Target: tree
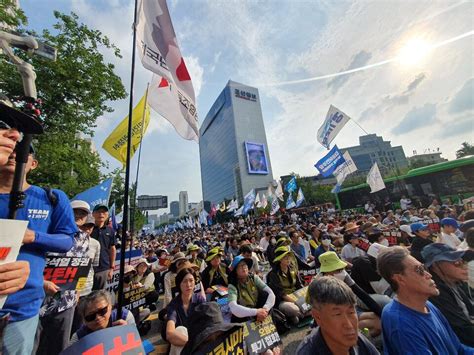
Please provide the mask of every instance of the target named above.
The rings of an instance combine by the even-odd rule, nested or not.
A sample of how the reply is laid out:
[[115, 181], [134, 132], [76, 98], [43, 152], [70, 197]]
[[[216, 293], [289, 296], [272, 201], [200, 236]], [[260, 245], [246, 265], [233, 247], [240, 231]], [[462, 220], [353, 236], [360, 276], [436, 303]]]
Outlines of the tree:
[[117, 213], [120, 213], [122, 210], [124, 202], [124, 194], [125, 180], [123, 175], [125, 171], [121, 168], [116, 168], [110, 173], [105, 178], [113, 178], [113, 182], [111, 191], [110, 200], [109, 198], [111, 204], [115, 203]]
[[471, 155], [474, 155], [474, 145], [469, 144], [468, 142], [463, 142], [460, 149], [456, 151], [456, 158], [460, 158]]
[[[29, 62], [34, 66], [37, 76], [36, 84], [39, 98], [43, 101], [41, 111], [44, 118], [45, 134], [37, 136], [35, 147], [40, 165], [31, 175], [30, 180], [34, 184], [61, 188], [71, 195], [97, 184], [102, 178], [100, 168], [105, 166], [97, 154], [91, 150], [88, 142], [81, 138], [81, 134], [93, 135], [93, 129], [96, 125], [96, 120], [106, 112], [112, 112], [109, 102], [125, 98], [126, 93], [120, 78], [114, 72], [114, 65], [105, 62], [101, 51], [105, 49], [111, 50], [116, 57], [121, 57], [119, 49], [111, 43], [100, 31], [91, 29], [78, 22], [77, 14], [66, 15], [55, 11], [54, 15], [58, 22], [53, 26], [54, 33], [44, 29], [41, 34], [20, 30], [56, 47], [58, 52], [57, 61], [51, 62], [37, 56], [29, 58], [23, 51], [17, 51], [18, 56]], [[3, 61], [0, 67], [0, 91], [11, 97], [23, 97], [23, 89], [19, 74], [14, 66]]]
[[15, 28], [23, 24], [27, 25], [27, 19], [23, 11], [15, 6], [15, 0], [3, 0], [0, 4], [0, 27], [10, 27]]

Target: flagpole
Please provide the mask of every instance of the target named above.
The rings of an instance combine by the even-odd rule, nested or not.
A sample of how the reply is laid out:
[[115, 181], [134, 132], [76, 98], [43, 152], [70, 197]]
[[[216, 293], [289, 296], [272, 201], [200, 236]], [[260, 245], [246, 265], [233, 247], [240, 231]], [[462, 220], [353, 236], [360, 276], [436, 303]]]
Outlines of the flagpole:
[[125, 174], [124, 208], [123, 211], [123, 225], [121, 245], [120, 271], [119, 275], [118, 296], [117, 313], [120, 317], [122, 313], [123, 295], [123, 289], [126, 245], [128, 224], [129, 204], [129, 194], [130, 172], [130, 159], [131, 147], [132, 127], [133, 105], [133, 92], [134, 84], [135, 64], [136, 42], [136, 33], [137, 11], [138, 0], [135, 0], [134, 9], [133, 34], [132, 51], [131, 76], [130, 89], [129, 112], [128, 124], [127, 145], [126, 165]]
[[[144, 128], [144, 122], [147, 110], [147, 99], [148, 95], [149, 83], [147, 83], [147, 86], [145, 96], [144, 110], [143, 111], [141, 125], [141, 130], [138, 155], [137, 167], [135, 183], [135, 199], [134, 204], [136, 210], [136, 204], [136, 202], [138, 190], [138, 181], [140, 165], [141, 157], [142, 144]], [[134, 231], [135, 213], [135, 209], [133, 212], [132, 210], [131, 221], [131, 228], [130, 226], [131, 233], [130, 233], [133, 237]], [[131, 259], [131, 255], [130, 253], [129, 263], [130, 265]]]

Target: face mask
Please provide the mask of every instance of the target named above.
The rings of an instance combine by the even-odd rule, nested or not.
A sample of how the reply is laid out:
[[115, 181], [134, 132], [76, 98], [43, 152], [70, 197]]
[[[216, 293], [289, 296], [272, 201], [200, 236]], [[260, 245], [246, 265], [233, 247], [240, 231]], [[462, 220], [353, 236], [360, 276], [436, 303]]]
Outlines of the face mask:
[[331, 244], [331, 240], [327, 239], [323, 239], [322, 242], [323, 245], [325, 246], [329, 246]]
[[389, 243], [387, 239], [383, 239], [380, 243], [382, 245], [388, 247], [389, 245]]
[[270, 241], [272, 245], [276, 244], [276, 239], [271, 239], [271, 241]]
[[345, 278], [347, 274], [345, 270], [343, 270], [337, 273], [332, 275], [333, 276], [342, 281], [344, 281]]

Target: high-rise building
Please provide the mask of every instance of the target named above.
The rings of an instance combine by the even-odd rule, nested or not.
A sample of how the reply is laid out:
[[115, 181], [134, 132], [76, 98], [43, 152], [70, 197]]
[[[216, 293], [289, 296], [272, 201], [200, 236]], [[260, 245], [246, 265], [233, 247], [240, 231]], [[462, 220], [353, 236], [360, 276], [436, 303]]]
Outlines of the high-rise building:
[[358, 137], [360, 145], [346, 148], [339, 148], [342, 153], [348, 151], [358, 170], [358, 173], [364, 173], [369, 171], [374, 163], [376, 162], [381, 172], [388, 172], [392, 171], [397, 172], [397, 170], [408, 167], [408, 161], [406, 157], [402, 146], [396, 146], [392, 147], [390, 141], [384, 141], [382, 137], [375, 134], [369, 134], [367, 135]]
[[203, 199], [212, 203], [219, 203], [226, 199], [238, 198], [242, 202], [244, 196], [252, 189], [260, 190], [266, 189], [273, 178], [258, 90], [254, 88], [233, 81], [229, 81], [209, 111], [200, 128], [200, 156]]
[[177, 201], [172, 201], [170, 204], [170, 213], [175, 217], [179, 217], [179, 202]]
[[179, 194], [179, 216], [184, 216], [188, 210], [188, 196], [187, 191], [180, 191]]

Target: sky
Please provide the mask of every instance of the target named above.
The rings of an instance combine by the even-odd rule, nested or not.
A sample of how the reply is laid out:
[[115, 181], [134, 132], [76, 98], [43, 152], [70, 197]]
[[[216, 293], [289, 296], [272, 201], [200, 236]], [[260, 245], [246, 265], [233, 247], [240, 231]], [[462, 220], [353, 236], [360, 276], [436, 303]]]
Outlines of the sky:
[[[200, 123], [228, 81], [232, 80], [258, 88], [274, 178], [294, 172], [304, 176], [317, 174], [313, 164], [325, 154], [325, 150], [316, 140], [316, 132], [322, 123], [331, 104], [337, 107], [359, 123], [365, 131], [379, 135], [396, 145], [402, 145], [407, 156], [439, 148], [444, 158], [453, 159], [462, 142], [474, 143], [474, 71], [473, 62], [474, 44], [473, 29], [474, 1], [330, 1], [277, 0], [273, 1], [217, 0], [167, 0], [173, 25], [194, 86]], [[183, 140], [169, 123], [154, 112], [152, 119], [143, 141], [138, 190], [138, 194], [167, 195], [169, 201], [177, 200], [179, 191], [187, 190], [190, 203], [202, 200], [199, 149], [197, 142]], [[29, 27], [37, 30], [51, 27], [54, 22], [53, 10], [76, 13], [82, 22], [106, 35], [120, 48], [123, 58], [119, 60], [110, 52], [104, 51], [105, 60], [116, 65], [116, 71], [129, 93], [132, 43], [133, 0], [20, 0], [21, 6], [29, 20]], [[103, 141], [128, 113], [128, 98], [111, 104], [115, 111], [99, 118], [93, 140], [103, 160], [108, 161], [110, 170], [121, 165], [101, 148]], [[350, 120], [333, 142], [341, 148], [358, 144], [358, 137], [365, 132]], [[152, 74], [144, 69], [137, 57], [134, 92], [135, 105], [143, 94]], [[131, 177], [135, 180], [137, 155], [133, 158]], [[331, 76], [346, 70], [349, 74]]]

